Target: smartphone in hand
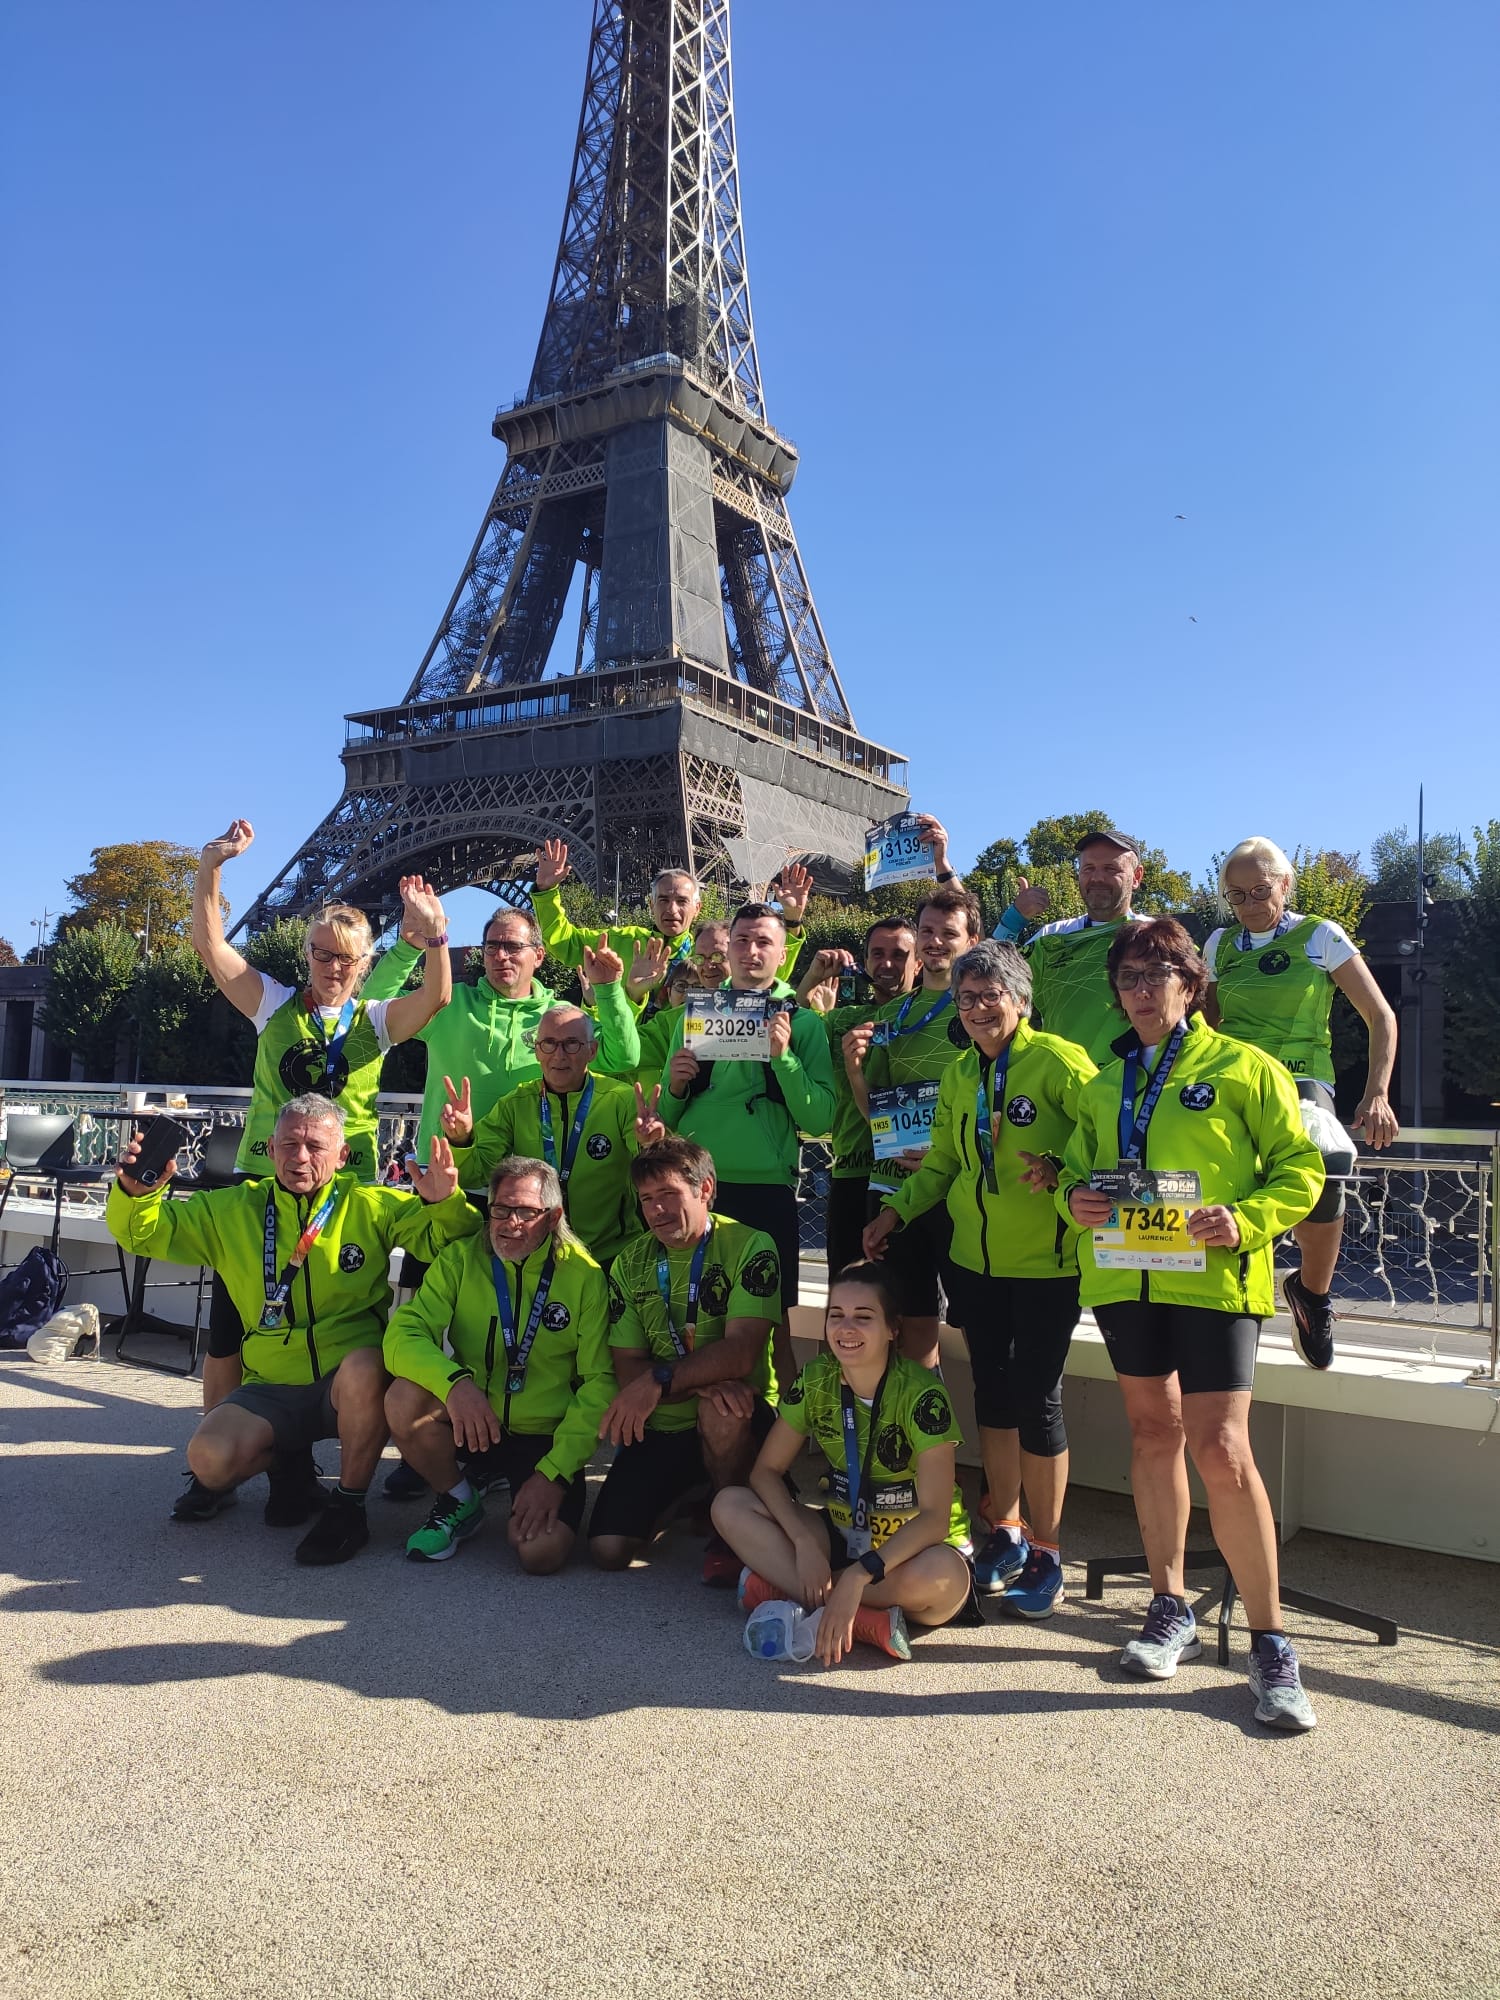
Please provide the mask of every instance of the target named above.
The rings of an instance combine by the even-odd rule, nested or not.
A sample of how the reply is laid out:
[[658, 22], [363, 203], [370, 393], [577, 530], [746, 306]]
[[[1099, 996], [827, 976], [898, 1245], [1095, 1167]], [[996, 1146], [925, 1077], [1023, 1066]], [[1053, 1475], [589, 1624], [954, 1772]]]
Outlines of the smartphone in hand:
[[137, 1157], [126, 1170], [130, 1178], [149, 1188], [157, 1186], [169, 1162], [192, 1142], [191, 1130], [175, 1119], [164, 1114], [156, 1114], [146, 1121]]

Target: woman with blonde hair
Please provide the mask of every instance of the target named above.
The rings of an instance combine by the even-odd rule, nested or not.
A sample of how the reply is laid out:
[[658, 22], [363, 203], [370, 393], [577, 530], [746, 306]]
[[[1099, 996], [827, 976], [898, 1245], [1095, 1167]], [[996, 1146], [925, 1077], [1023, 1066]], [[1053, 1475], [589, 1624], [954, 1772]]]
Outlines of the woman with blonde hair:
[[[1240, 842], [1226, 857], [1220, 869], [1220, 897], [1234, 921], [1212, 932], [1203, 949], [1211, 983], [1202, 1008], [1211, 1025], [1274, 1056], [1292, 1073], [1303, 1100], [1335, 1114], [1330, 1018], [1335, 987], [1345, 993], [1367, 1027], [1369, 1051], [1365, 1090], [1348, 1125], [1375, 1150], [1389, 1146], [1400, 1133], [1387, 1093], [1396, 1052], [1396, 1018], [1354, 942], [1337, 922], [1288, 908], [1296, 883], [1295, 868], [1283, 850], [1268, 837], [1254, 836]], [[1343, 1231], [1344, 1193], [1341, 1180], [1329, 1179], [1314, 1210], [1294, 1231], [1301, 1256], [1300, 1270], [1283, 1281], [1297, 1352], [1312, 1367], [1327, 1368], [1333, 1357], [1331, 1288]]]

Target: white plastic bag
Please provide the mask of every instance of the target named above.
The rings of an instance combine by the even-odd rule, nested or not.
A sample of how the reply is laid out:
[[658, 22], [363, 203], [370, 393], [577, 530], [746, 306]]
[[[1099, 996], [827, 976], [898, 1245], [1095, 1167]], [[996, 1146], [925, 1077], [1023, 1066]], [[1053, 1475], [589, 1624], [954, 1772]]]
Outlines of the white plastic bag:
[[821, 1607], [810, 1614], [804, 1613], [800, 1606], [786, 1600], [767, 1600], [749, 1615], [744, 1632], [744, 1647], [755, 1657], [770, 1660], [787, 1659], [802, 1663], [812, 1657], [822, 1614]]
[[100, 1319], [97, 1306], [89, 1301], [76, 1308], [60, 1310], [28, 1339], [26, 1352], [33, 1361], [42, 1365], [59, 1365], [82, 1353], [99, 1354]]
[[1330, 1173], [1344, 1175], [1352, 1172], [1357, 1150], [1355, 1140], [1334, 1114], [1317, 1101], [1303, 1097], [1299, 1104], [1304, 1128], [1324, 1158]]

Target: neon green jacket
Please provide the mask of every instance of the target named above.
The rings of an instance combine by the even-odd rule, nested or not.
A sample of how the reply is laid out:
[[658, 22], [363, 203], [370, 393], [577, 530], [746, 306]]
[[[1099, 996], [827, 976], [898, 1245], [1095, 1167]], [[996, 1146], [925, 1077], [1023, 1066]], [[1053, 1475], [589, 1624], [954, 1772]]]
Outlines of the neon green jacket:
[[[1193, 1305], [1267, 1318], [1275, 1309], [1272, 1244], [1312, 1210], [1325, 1180], [1322, 1158], [1303, 1126], [1295, 1084], [1282, 1064], [1253, 1047], [1212, 1029], [1195, 1013], [1149, 1126], [1141, 1164], [1161, 1170], [1197, 1171], [1203, 1206], [1230, 1206], [1239, 1225], [1239, 1248], [1208, 1247], [1204, 1272], [1101, 1270], [1094, 1264], [1091, 1234], [1084, 1230], [1079, 1241], [1082, 1303], [1089, 1306], [1139, 1299]], [[1116, 1056], [1081, 1092], [1075, 1133], [1067, 1149], [1056, 1197], [1058, 1211], [1068, 1218], [1067, 1195], [1096, 1169], [1117, 1168], [1125, 1054], [1132, 1038], [1122, 1035], [1115, 1044]], [[1136, 1095], [1137, 1105], [1148, 1083], [1143, 1072]]]
[[482, 1229], [482, 1219], [462, 1194], [429, 1206], [413, 1193], [364, 1184], [348, 1170], [334, 1178], [341, 1198], [296, 1277], [280, 1324], [272, 1332], [258, 1330], [266, 1299], [264, 1238], [267, 1201], [275, 1199], [277, 1279], [304, 1228], [324, 1197], [326, 1187], [309, 1196], [293, 1196], [271, 1177], [167, 1200], [165, 1185], [133, 1198], [112, 1181], [105, 1211], [106, 1226], [125, 1251], [170, 1262], [209, 1265], [222, 1276], [244, 1327], [240, 1353], [247, 1383], [308, 1384], [332, 1373], [349, 1351], [380, 1345], [392, 1296], [387, 1274], [391, 1251], [399, 1246], [428, 1261], [449, 1244]]
[[[440, 1131], [441, 1110], [446, 1102], [443, 1077], [451, 1076], [456, 1086], [468, 1075], [474, 1116], [479, 1119], [516, 1085], [541, 1073], [529, 1042], [542, 1015], [557, 999], [535, 979], [530, 996], [513, 1001], [500, 995], [482, 975], [476, 984], [456, 983], [451, 1001], [416, 1036], [427, 1047], [427, 1071], [418, 1141], [419, 1155], [425, 1160], [429, 1140]], [[628, 1069], [640, 1058], [634, 1016], [624, 996], [622, 981], [596, 989], [594, 1015], [600, 1031], [601, 1067]], [[362, 989], [362, 998], [388, 998], [400, 992], [410, 971], [422, 954], [400, 939], [381, 960]]]
[[995, 1191], [988, 1189], [976, 1138], [981, 1068], [978, 1049], [971, 1045], [942, 1074], [929, 1147], [920, 1167], [883, 1201], [906, 1223], [945, 1200], [953, 1225], [951, 1256], [964, 1269], [1002, 1277], [1073, 1277], [1078, 1270], [1077, 1231], [1070, 1218], [1059, 1217], [1049, 1196], [1022, 1183], [1022, 1151], [1061, 1159], [1073, 1135], [1081, 1090], [1098, 1073], [1082, 1048], [1021, 1022], [1015, 1031], [1002, 1095], [992, 1105], [1001, 1115], [999, 1140], [993, 1144]]
[[[617, 1389], [608, 1346], [608, 1302], [604, 1273], [585, 1251], [561, 1245], [521, 1391], [510, 1395], [488, 1236], [480, 1233], [442, 1252], [412, 1299], [392, 1316], [384, 1338], [384, 1360], [392, 1375], [411, 1380], [444, 1403], [457, 1380], [472, 1379], [487, 1396], [506, 1433], [552, 1437], [552, 1446], [536, 1467], [544, 1476], [568, 1483], [584, 1468], [598, 1445], [599, 1424]], [[518, 1336], [523, 1336], [551, 1244], [545, 1243], [523, 1264], [505, 1264]]]
[[[619, 1080], [593, 1073], [593, 1095], [564, 1195], [566, 1217], [593, 1257], [606, 1265], [641, 1227], [629, 1165], [637, 1150], [634, 1087]], [[532, 1159], [548, 1159], [541, 1119], [542, 1082], [539, 1078], [508, 1093], [475, 1126], [469, 1146], [454, 1149], [462, 1187], [484, 1187], [497, 1161], [513, 1154]], [[551, 1164], [561, 1169], [580, 1101], [580, 1092], [565, 1096], [547, 1092], [553, 1139]]]

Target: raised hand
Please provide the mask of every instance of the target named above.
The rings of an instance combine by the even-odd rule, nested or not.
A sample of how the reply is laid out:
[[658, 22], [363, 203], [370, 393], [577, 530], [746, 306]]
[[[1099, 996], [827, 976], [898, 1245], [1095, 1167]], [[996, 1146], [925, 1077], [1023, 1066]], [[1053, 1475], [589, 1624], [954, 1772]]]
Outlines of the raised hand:
[[916, 816], [923, 839], [931, 845], [934, 876], [947, 871], [949, 836], [943, 823], [934, 815], [922, 813]]
[[815, 879], [801, 863], [793, 862], [782, 868], [779, 880], [779, 899], [784, 917], [789, 926], [801, 925]]
[[447, 921], [436, 890], [420, 876], [402, 877], [398, 885], [403, 904], [401, 934], [425, 947], [427, 938], [442, 935], [447, 928]]
[[457, 1190], [459, 1182], [458, 1171], [451, 1148], [444, 1138], [435, 1134], [429, 1145], [429, 1166], [424, 1170], [413, 1155], [407, 1160], [408, 1172], [414, 1186], [424, 1202], [435, 1203], [449, 1199]]
[[1025, 876], [1017, 877], [1016, 892], [1013, 899], [1016, 909], [1030, 922], [1046, 916], [1052, 901], [1045, 886], [1031, 886]]
[[633, 1001], [640, 1003], [660, 985], [666, 974], [670, 960], [670, 948], [665, 940], [657, 935], [648, 938], [634, 940], [632, 947], [632, 962], [626, 978], [626, 992]]
[[235, 858], [247, 850], [254, 840], [253, 828], [248, 820], [237, 818], [231, 822], [225, 833], [210, 841], [202, 848], [200, 859], [201, 865], [211, 868], [221, 867], [225, 861]]
[[660, 1082], [655, 1085], [648, 1100], [639, 1081], [634, 1086], [636, 1101], [635, 1133], [640, 1150], [645, 1150], [663, 1140], [667, 1134], [667, 1128], [659, 1113], [662, 1086]]
[[452, 1079], [445, 1074], [443, 1081], [446, 1100], [440, 1112], [441, 1129], [446, 1139], [453, 1145], [467, 1145], [472, 1137], [473, 1121], [470, 1078], [463, 1077], [461, 1092], [455, 1089]]
[[568, 847], [566, 842], [549, 839], [544, 844], [538, 856], [535, 886], [538, 890], [546, 891], [557, 887], [569, 874]]
[[598, 947], [591, 948], [586, 943], [582, 948], [582, 969], [585, 980], [594, 988], [619, 982], [624, 970], [624, 960], [609, 944], [607, 932], [602, 932]]
[[117, 1169], [117, 1177], [126, 1194], [135, 1197], [151, 1192], [160, 1192], [176, 1172], [178, 1163], [175, 1157], [167, 1162], [154, 1188], [149, 1188], [129, 1175], [128, 1170], [138, 1156], [143, 1142], [144, 1134], [137, 1130], [120, 1153]]

